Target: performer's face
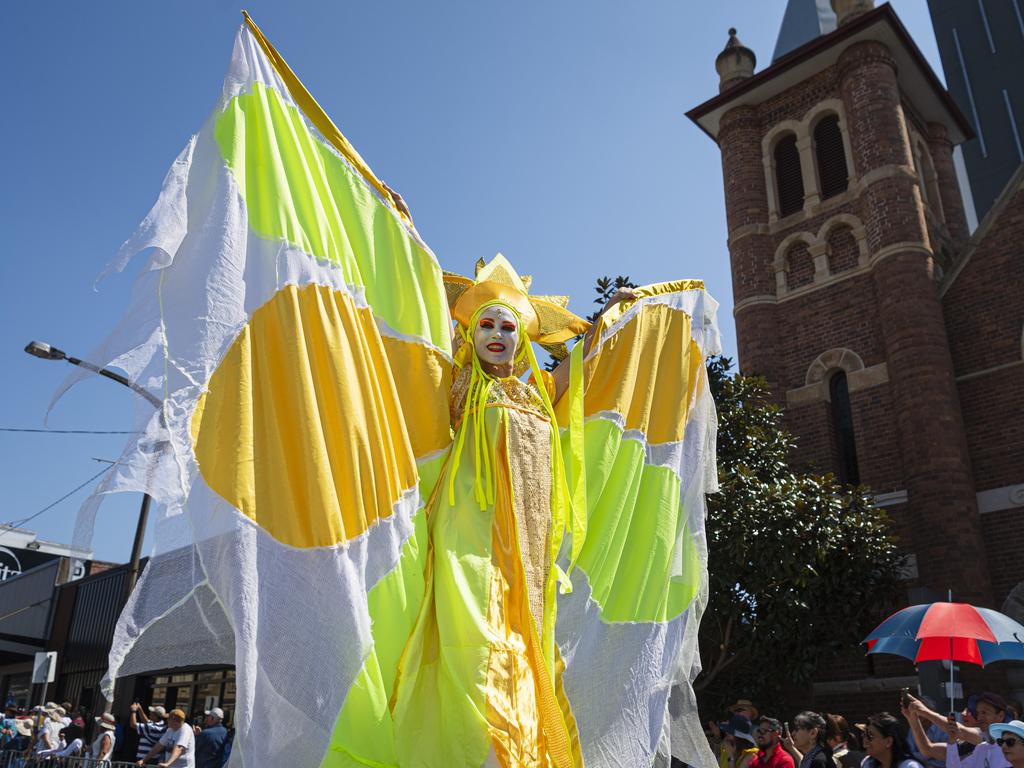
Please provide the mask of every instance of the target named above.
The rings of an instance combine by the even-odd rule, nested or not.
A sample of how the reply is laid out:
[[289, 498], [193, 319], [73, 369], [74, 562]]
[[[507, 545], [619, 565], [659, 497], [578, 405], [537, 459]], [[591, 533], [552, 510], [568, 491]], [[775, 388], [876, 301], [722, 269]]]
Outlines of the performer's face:
[[493, 305], [486, 308], [479, 316], [473, 337], [476, 354], [481, 361], [493, 365], [505, 365], [513, 362], [519, 340], [519, 323], [515, 315], [509, 308], [499, 305]]

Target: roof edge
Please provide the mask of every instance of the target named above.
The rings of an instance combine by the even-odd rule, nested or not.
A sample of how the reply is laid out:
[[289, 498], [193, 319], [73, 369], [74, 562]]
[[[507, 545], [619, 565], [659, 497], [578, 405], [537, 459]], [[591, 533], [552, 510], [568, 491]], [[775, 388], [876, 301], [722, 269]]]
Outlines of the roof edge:
[[952, 270], [944, 276], [939, 290], [940, 298], [944, 298], [970, 260], [976, 250], [988, 236], [998, 220], [1016, 194], [1024, 187], [1024, 164], [1020, 164], [1011, 177], [964, 247], [962, 255]]
[[685, 115], [714, 140], [718, 140], [700, 122], [700, 118], [730, 102], [823, 51], [853, 36], [880, 21], [888, 23], [907, 48], [931, 87], [935, 90], [952, 118], [964, 134], [966, 141], [975, 137], [974, 129], [942, 83], [890, 4], [887, 2], [877, 8], [855, 18], [833, 31], [812, 40], [786, 54], [755, 75], [687, 111]]

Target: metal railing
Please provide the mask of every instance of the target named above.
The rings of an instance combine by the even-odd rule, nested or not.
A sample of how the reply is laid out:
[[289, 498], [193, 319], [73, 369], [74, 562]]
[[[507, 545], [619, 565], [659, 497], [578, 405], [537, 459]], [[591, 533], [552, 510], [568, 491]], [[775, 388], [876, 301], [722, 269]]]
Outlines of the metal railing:
[[0, 768], [132, 768], [137, 764], [133, 761], [129, 762], [105, 760], [99, 760], [83, 757], [69, 757], [41, 756], [23, 752], [7, 751], [0, 753]]

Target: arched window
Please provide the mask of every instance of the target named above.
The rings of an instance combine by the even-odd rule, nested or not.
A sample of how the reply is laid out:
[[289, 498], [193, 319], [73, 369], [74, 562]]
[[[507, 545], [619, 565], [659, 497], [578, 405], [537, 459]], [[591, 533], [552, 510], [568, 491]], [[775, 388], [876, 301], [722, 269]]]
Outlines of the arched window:
[[849, 395], [846, 371], [839, 371], [830, 379], [830, 393], [832, 424], [836, 442], [837, 460], [837, 475], [843, 484], [856, 485], [860, 484], [852, 411]]
[[821, 119], [815, 127], [813, 135], [819, 180], [821, 199], [826, 199], [845, 192], [848, 186], [848, 171], [842, 134], [837, 115], [832, 114]]
[[788, 134], [777, 142], [774, 151], [774, 160], [780, 217], [785, 217], [801, 210], [803, 206], [804, 196], [804, 190], [799, 153], [796, 144], [796, 135]]

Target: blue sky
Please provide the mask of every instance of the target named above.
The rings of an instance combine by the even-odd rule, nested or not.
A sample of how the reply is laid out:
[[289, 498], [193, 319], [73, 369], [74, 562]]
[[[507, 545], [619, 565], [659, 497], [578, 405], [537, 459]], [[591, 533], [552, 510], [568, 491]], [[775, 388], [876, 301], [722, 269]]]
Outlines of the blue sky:
[[[732, 25], [767, 67], [784, 10], [784, 0], [670, 1], [559, 0], [555, 2], [334, 2], [253, 0], [245, 6], [376, 173], [408, 199], [419, 230], [447, 269], [468, 272], [477, 258], [503, 251], [542, 293], [571, 293], [576, 311], [589, 313], [594, 277], [626, 273], [638, 283], [701, 277], [718, 301], [726, 354], [735, 355], [720, 159], [716, 147], [683, 113], [718, 92], [713, 63]], [[94, 279], [152, 205], [169, 164], [215, 105], [240, 17], [239, 4], [223, 1], [53, 3], [46, 0], [10, 0], [0, 34], [0, 61], [8, 72], [5, 117], [0, 126], [4, 158], [0, 197], [0, 219], [6, 243], [0, 274], [8, 292], [0, 307], [0, 428], [40, 428], [51, 395], [67, 372], [65, 364], [32, 359], [21, 351], [28, 339], [40, 338], [83, 357], [111, 330], [126, 305], [132, 275], [115, 276], [93, 290]], [[0, 433], [0, 522], [17, 521], [39, 510], [102, 469], [93, 458], [117, 458], [123, 436]], [[53, 429], [129, 430], [134, 394], [96, 377], [68, 393], [49, 419]], [[127, 560], [139, 498], [128, 494], [110, 499], [100, 511], [94, 548], [98, 559]], [[895, 0], [894, 7], [942, 76], [925, 0]], [[83, 490], [28, 525], [46, 539], [69, 541]]]

